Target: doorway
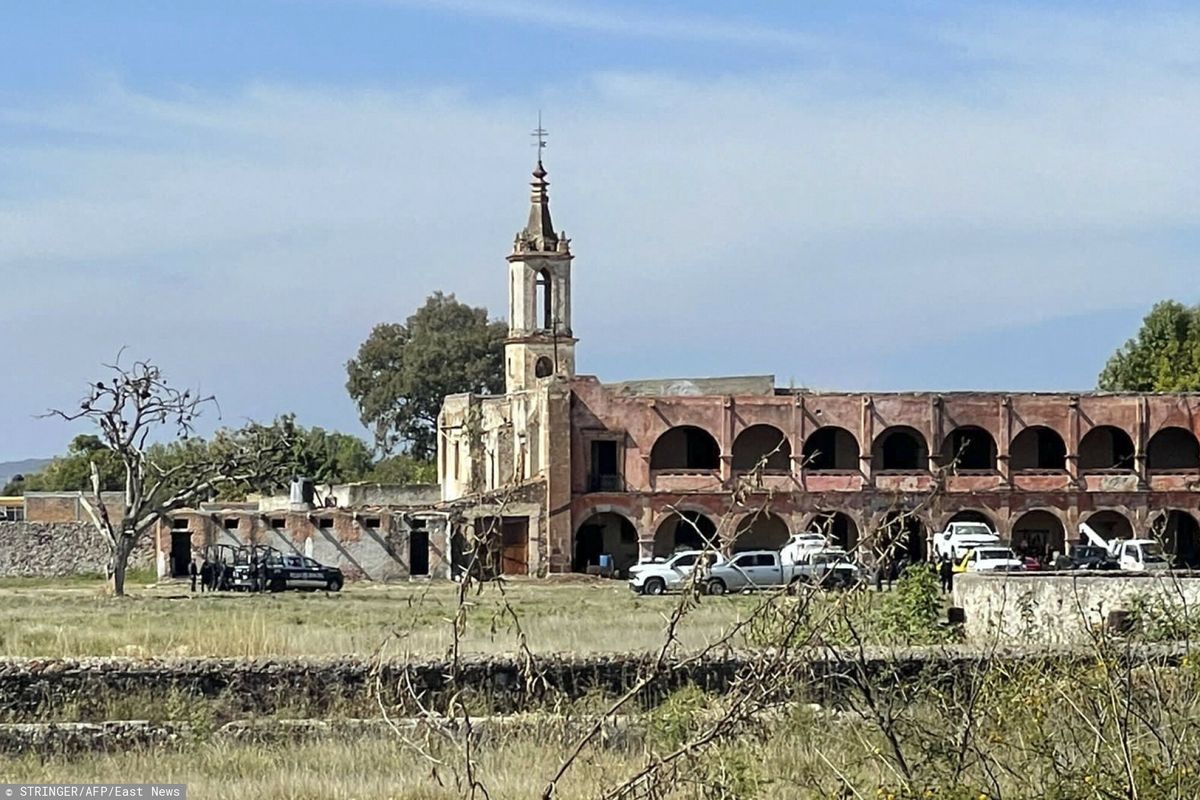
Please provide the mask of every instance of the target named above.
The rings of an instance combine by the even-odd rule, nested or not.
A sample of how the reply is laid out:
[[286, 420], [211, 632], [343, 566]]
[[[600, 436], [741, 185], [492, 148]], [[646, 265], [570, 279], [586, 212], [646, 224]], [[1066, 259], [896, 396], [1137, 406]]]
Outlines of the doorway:
[[191, 535], [189, 531], [176, 529], [171, 531], [171, 577], [188, 577], [190, 573], [190, 564], [192, 559], [191, 546]]
[[429, 534], [423, 523], [414, 523], [409, 534], [409, 570], [410, 576], [427, 576], [429, 572]]
[[501, 527], [501, 573], [505, 575], [528, 575], [528, 518], [504, 518]]

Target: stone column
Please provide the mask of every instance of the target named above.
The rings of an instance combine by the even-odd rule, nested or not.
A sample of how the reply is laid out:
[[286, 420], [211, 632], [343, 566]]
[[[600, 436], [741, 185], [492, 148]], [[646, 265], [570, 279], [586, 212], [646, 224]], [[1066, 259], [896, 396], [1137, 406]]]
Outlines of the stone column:
[[1010, 447], [1012, 435], [1012, 398], [1008, 394], [1001, 398], [998, 410], [999, 414], [999, 422], [998, 426], [999, 436], [997, 443], [997, 467], [1003, 484], [1011, 488], [1011, 478]]
[[860, 470], [864, 478], [863, 485], [865, 489], [874, 487], [874, 480], [872, 468], [872, 449], [874, 434], [874, 424], [873, 401], [869, 395], [863, 395], [861, 399], [862, 405], [860, 424]]
[[732, 451], [734, 416], [734, 399], [730, 396], [723, 397], [722, 417], [719, 466], [720, 470], [720, 477], [722, 485], [727, 488], [732, 486], [733, 473], [732, 466]]
[[1079, 463], [1080, 419], [1079, 396], [1070, 396], [1066, 445], [1067, 450], [1066, 463], [1067, 472], [1076, 489], [1080, 488], [1079, 483], [1080, 478]]

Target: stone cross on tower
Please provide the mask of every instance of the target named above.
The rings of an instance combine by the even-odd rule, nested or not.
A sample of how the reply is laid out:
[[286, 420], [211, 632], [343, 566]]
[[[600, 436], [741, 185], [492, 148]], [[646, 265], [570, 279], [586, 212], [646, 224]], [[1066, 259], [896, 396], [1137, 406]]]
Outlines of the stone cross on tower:
[[569, 239], [562, 233], [555, 232], [550, 213], [547, 173], [542, 163], [542, 153], [546, 146], [547, 131], [542, 127], [540, 111], [537, 128], [532, 132], [538, 156], [531, 184], [531, 205], [527, 225], [515, 237], [512, 252], [509, 256], [509, 333], [506, 344], [506, 388], [509, 393], [527, 390], [543, 379], [555, 376], [574, 377], [574, 339], [571, 328], [570, 282], [572, 258]]

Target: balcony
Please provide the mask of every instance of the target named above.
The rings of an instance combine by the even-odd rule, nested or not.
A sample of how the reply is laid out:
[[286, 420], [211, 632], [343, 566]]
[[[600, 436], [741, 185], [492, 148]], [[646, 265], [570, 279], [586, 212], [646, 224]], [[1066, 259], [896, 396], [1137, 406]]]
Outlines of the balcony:
[[720, 491], [724, 488], [719, 470], [674, 470], [651, 470], [650, 475], [651, 490], [665, 492], [705, 492]]

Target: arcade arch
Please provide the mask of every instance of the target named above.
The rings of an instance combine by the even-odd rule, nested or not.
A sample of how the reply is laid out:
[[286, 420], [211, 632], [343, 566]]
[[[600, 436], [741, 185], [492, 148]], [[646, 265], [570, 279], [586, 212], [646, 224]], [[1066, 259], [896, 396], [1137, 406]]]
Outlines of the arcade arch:
[[1147, 470], [1154, 471], [1194, 470], [1200, 467], [1200, 444], [1192, 432], [1180, 427], [1166, 427], [1161, 429], [1151, 437], [1147, 445]]
[[941, 462], [943, 466], [953, 466], [956, 471], [992, 471], [996, 470], [997, 450], [995, 440], [989, 432], [979, 426], [961, 426], [951, 431], [944, 439], [941, 452]]
[[878, 471], [908, 471], [927, 470], [929, 449], [924, 436], [914, 428], [907, 426], [894, 426], [883, 430], [875, 440], [872, 450], [872, 469]]
[[1027, 511], [1019, 517], [1012, 526], [1011, 541], [1012, 548], [1018, 555], [1031, 556], [1042, 559], [1049, 563], [1055, 553], [1064, 553], [1066, 540], [1065, 528], [1061, 519], [1051, 512], [1043, 509]]
[[803, 461], [804, 469], [812, 471], [859, 471], [860, 448], [857, 439], [846, 429], [836, 426], [827, 426], [818, 429], [809, 435], [803, 445]]
[[846, 513], [834, 511], [826, 511], [815, 514], [805, 527], [808, 532], [818, 533], [826, 537], [829, 542], [848, 551], [853, 551], [859, 544], [859, 532], [858, 527], [854, 520]]
[[1099, 510], [1086, 517], [1085, 522], [1091, 527], [1104, 539], [1108, 540], [1133, 538], [1133, 526], [1128, 517], [1116, 510]]
[[731, 548], [735, 552], [747, 550], [780, 549], [786, 544], [789, 537], [789, 530], [785, 521], [776, 514], [763, 511], [750, 513], [739, 523]]
[[732, 468], [736, 471], [751, 471], [761, 466], [764, 471], [775, 472], [790, 472], [792, 450], [790, 441], [782, 431], [772, 425], [757, 424], [748, 427], [737, 436], [732, 447]]
[[611, 555], [614, 570], [621, 574], [638, 561], [639, 551], [637, 530], [633, 523], [621, 514], [609, 511], [593, 513], [581, 523], [576, 533], [572, 564], [573, 572], [586, 572], [589, 565], [599, 565], [601, 555]]
[[1079, 468], [1083, 471], [1108, 470], [1132, 470], [1134, 466], [1134, 445], [1128, 433], [1116, 426], [1102, 425], [1090, 429], [1079, 442]]
[[696, 426], [684, 425], [671, 428], [659, 436], [651, 449], [650, 469], [670, 471], [698, 471], [715, 470], [719, 468], [719, 446], [716, 439], [705, 430]]
[[1031, 426], [1024, 429], [1013, 438], [1010, 445], [1010, 466], [1013, 471], [1066, 470], [1066, 445], [1061, 435], [1051, 428], [1044, 426]]
[[719, 549], [719, 544], [716, 525], [711, 518], [702, 512], [691, 510], [684, 510], [671, 513], [658, 527], [655, 533], [653, 549], [655, 557], [666, 557], [679, 550], [708, 548]]

